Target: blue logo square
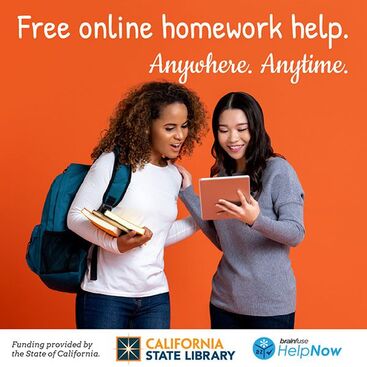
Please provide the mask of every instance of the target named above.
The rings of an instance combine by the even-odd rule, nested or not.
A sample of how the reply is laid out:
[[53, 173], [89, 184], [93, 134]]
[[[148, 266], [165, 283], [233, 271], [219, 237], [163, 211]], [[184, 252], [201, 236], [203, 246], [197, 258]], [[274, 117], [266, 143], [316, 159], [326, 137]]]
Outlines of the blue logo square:
[[125, 361], [129, 362], [134, 361], [140, 361], [140, 337], [118, 337], [116, 338], [117, 346], [117, 361]]

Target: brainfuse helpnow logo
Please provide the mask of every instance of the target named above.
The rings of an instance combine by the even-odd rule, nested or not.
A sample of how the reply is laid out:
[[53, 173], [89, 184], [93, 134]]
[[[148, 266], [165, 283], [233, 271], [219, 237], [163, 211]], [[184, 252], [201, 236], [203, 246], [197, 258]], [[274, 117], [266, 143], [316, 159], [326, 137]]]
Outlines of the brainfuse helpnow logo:
[[261, 337], [256, 340], [253, 345], [253, 352], [256, 357], [263, 360], [269, 359], [273, 356], [282, 357], [295, 357], [300, 359], [310, 357], [339, 357], [343, 347], [332, 347], [319, 344], [309, 344], [309, 339], [285, 339], [281, 338], [277, 347], [271, 339], [265, 337]]
[[272, 340], [266, 337], [261, 337], [254, 342], [253, 347], [253, 352], [254, 354], [257, 358], [265, 360], [271, 358], [274, 354], [275, 350], [275, 346]]

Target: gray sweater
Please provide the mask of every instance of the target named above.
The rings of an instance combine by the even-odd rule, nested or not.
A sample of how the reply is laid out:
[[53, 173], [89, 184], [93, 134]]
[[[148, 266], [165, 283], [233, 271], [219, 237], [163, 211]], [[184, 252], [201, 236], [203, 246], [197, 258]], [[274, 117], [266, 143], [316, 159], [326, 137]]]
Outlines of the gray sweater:
[[287, 314], [295, 311], [296, 289], [295, 280], [289, 257], [289, 250], [303, 240], [304, 236], [303, 213], [303, 191], [296, 174], [294, 170], [286, 160], [276, 157], [268, 160], [262, 179], [263, 189], [258, 200], [261, 212], [251, 227], [236, 219], [232, 219], [213, 221], [205, 221], [201, 219], [199, 197], [194, 193], [192, 185], [180, 193], [181, 198], [199, 226], [206, 235], [223, 253], [212, 283], [211, 303], [217, 307], [227, 311], [239, 314], [258, 316], [271, 316]]

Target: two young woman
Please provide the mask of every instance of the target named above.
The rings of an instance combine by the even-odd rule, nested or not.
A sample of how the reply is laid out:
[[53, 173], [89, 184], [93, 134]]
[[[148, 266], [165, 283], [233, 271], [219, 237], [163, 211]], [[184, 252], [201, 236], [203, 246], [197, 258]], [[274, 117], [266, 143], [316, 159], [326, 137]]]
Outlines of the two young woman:
[[245, 174], [250, 176], [252, 197], [248, 203], [240, 190], [238, 194], [241, 205], [236, 205], [224, 200], [217, 203], [218, 209], [228, 212], [234, 219], [213, 221], [203, 221], [200, 216], [200, 203], [192, 188], [190, 175], [183, 167], [179, 168], [184, 178], [182, 188], [181, 197], [196, 222], [206, 235], [223, 253], [217, 270], [213, 278], [210, 304], [211, 328], [294, 328], [296, 288], [294, 276], [288, 255], [290, 248], [301, 242], [304, 236], [303, 213], [303, 191], [296, 174], [292, 167], [284, 158], [273, 151], [269, 137], [265, 130], [263, 114], [260, 106], [253, 97], [245, 93], [235, 92], [222, 97], [215, 108], [212, 120], [212, 129], [214, 136], [212, 151], [216, 161], [211, 170], [211, 176], [228, 176]]
[[[200, 216], [199, 200], [192, 188], [190, 175], [185, 169], [172, 164], [179, 156], [192, 151], [194, 141], [198, 142], [205, 127], [205, 114], [202, 104], [196, 95], [182, 86], [171, 83], [148, 83], [128, 95], [120, 104], [107, 132], [92, 154], [95, 161], [73, 202], [68, 218], [68, 227], [100, 248], [98, 259], [98, 277], [96, 281], [89, 280], [89, 267], [82, 284], [82, 289], [77, 296], [77, 327], [82, 328], [169, 328], [169, 298], [167, 282], [163, 268], [163, 250], [165, 246], [181, 240], [194, 233], [196, 226], [192, 218], [176, 221], [176, 201], [181, 187], [181, 197], [195, 221], [212, 242], [224, 253], [214, 276], [210, 307], [212, 328], [292, 328], [294, 324], [295, 300], [295, 280], [288, 256], [289, 248], [300, 242], [304, 236], [303, 219], [303, 191], [294, 171], [284, 158], [274, 153], [264, 127], [263, 116], [260, 106], [250, 95], [243, 93], [229, 93], [218, 102], [213, 115], [214, 142], [212, 151], [216, 160], [210, 175], [225, 175], [248, 174], [251, 179], [252, 198], [248, 203], [242, 193], [238, 192], [242, 205], [238, 206], [223, 200], [217, 206], [233, 215], [233, 220], [203, 221]], [[144, 237], [132, 233], [113, 239], [93, 226], [81, 215], [80, 210], [85, 207], [92, 209], [98, 208], [112, 173], [115, 146], [120, 149], [119, 163], [131, 164], [133, 170], [132, 179], [124, 198], [114, 210], [147, 228]]]

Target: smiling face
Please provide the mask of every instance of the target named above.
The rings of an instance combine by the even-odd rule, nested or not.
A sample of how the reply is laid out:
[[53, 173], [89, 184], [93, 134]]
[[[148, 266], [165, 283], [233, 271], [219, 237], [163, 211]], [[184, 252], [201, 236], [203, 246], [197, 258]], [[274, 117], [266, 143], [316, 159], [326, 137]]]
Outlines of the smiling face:
[[187, 118], [188, 112], [186, 106], [182, 103], [176, 102], [162, 107], [159, 118], [155, 119], [152, 124], [151, 131], [151, 157], [150, 162], [157, 165], [164, 165], [164, 158], [173, 159], [177, 158], [189, 131]]
[[237, 161], [237, 166], [239, 166], [245, 155], [246, 148], [251, 138], [249, 131], [247, 118], [244, 112], [239, 109], [227, 109], [220, 113], [218, 131], [218, 140], [221, 147], [231, 158]]

